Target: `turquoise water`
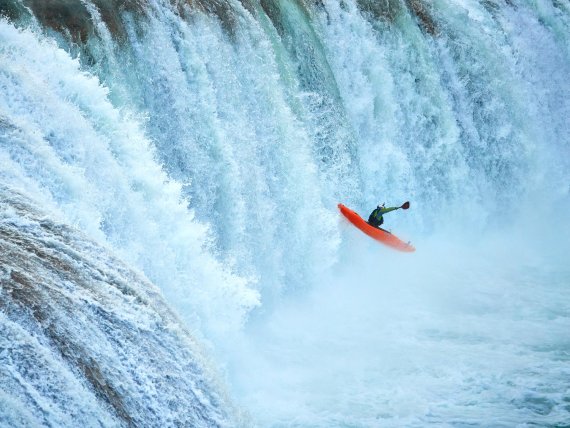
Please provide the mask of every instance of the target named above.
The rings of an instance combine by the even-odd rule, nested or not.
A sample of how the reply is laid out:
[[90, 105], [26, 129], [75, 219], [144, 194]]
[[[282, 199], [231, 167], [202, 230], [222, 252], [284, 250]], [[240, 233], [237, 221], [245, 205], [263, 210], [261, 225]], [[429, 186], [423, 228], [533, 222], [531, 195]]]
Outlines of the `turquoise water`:
[[[174, 8], [168, 1], [152, 0], [139, 7], [124, 6], [111, 21], [104, 2], [79, 2], [87, 21], [55, 22], [33, 1], [22, 15], [0, 20], [0, 178], [2, 185], [29, 198], [51, 216], [73, 226], [154, 283], [208, 353], [246, 425], [322, 427], [341, 426], [562, 426], [569, 424], [568, 359], [570, 164], [569, 6], [561, 2], [419, 1], [393, 2], [331, 1], [313, 5], [305, 2], [231, 2], [214, 10]], [[386, 215], [387, 227], [419, 249], [414, 255], [391, 253], [355, 230], [338, 215], [337, 202], [342, 202], [366, 216], [380, 202], [395, 206], [410, 199], [412, 209]], [[66, 27], [87, 26], [83, 39]]]

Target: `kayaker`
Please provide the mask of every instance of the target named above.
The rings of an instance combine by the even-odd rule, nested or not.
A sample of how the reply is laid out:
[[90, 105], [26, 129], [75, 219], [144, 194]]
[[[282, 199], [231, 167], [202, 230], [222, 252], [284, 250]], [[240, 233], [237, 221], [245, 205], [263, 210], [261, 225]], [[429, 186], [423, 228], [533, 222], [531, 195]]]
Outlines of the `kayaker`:
[[410, 205], [410, 202], [405, 202], [402, 206], [398, 207], [385, 207], [384, 202], [382, 205], [378, 205], [376, 209], [373, 210], [369, 217], [368, 222], [371, 226], [378, 228], [384, 223], [383, 215], [389, 212], [399, 209], [408, 209]]

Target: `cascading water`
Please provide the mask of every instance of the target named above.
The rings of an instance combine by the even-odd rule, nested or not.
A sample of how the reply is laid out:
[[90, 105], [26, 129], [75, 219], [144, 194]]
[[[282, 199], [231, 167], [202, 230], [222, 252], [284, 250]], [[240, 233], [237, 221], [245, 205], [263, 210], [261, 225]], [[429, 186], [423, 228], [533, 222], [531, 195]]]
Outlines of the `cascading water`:
[[200, 427], [233, 426], [239, 420], [197, 344], [166, 306], [157, 288], [74, 229], [52, 220], [22, 195], [1, 186], [0, 223], [0, 332], [0, 382], [0, 426], [35, 426], [153, 426], [175, 425]]
[[[2, 0], [0, 10], [0, 120], [1, 183], [8, 193], [22, 194], [113, 252], [161, 288], [163, 295], [199, 339], [208, 344], [213, 363], [226, 368], [228, 390], [258, 426], [397, 426], [454, 425], [513, 426], [527, 424], [561, 426], [569, 423], [568, 350], [570, 275], [564, 255], [570, 241], [570, 131], [570, 7], [563, 1], [388, 0], [275, 1], [78, 1]], [[379, 202], [394, 204], [412, 200], [412, 210], [387, 215], [389, 226], [418, 246], [416, 255], [395, 255], [367, 240], [340, 219], [335, 204], [342, 201], [365, 215]]]

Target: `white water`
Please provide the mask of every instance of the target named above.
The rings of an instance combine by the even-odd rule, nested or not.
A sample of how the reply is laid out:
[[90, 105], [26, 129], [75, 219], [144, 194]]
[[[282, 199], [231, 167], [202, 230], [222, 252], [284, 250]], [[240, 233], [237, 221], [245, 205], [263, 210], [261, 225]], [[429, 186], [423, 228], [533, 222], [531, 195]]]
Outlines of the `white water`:
[[[377, 426], [569, 424], [568, 359], [570, 274], [567, 268], [570, 152], [569, 19], [567, 6], [542, 2], [487, 8], [475, 1], [437, 1], [429, 9], [441, 33], [437, 38], [424, 34], [407, 12], [393, 24], [365, 19], [353, 3], [332, 1], [309, 16], [292, 2], [283, 5], [282, 35], [258, 6], [256, 17], [234, 4], [239, 23], [230, 38], [216, 19], [197, 12], [189, 24], [159, 1], [150, 3], [147, 21], [123, 16], [129, 39], [125, 46], [115, 42], [92, 7], [100, 41], [92, 70], [31, 30], [17, 31], [10, 22], [0, 21], [1, 150], [3, 183], [23, 191], [114, 251], [156, 284], [192, 329], [210, 343], [216, 364], [225, 369], [230, 390], [258, 426]], [[379, 202], [398, 203], [410, 198], [413, 209], [388, 215], [389, 227], [418, 246], [416, 255], [394, 254], [365, 239], [339, 218], [335, 204], [341, 200], [365, 214]]]
[[[3, 164], [2, 175], [5, 183], [31, 194], [49, 207], [63, 212], [68, 222], [87, 232], [91, 237], [109, 244], [156, 283], [164, 285], [164, 292], [182, 307], [189, 305], [186, 314], [190, 321], [199, 312], [208, 323], [206, 329], [225, 329], [241, 322], [244, 313], [257, 303], [257, 294], [246, 286], [246, 281], [232, 275], [204, 249], [210, 246], [207, 228], [193, 220], [194, 214], [187, 209], [181, 196], [179, 184], [169, 180], [154, 159], [154, 152], [137, 121], [129, 117], [129, 112], [115, 109], [107, 98], [108, 91], [94, 78], [79, 70], [79, 64], [49, 41], [39, 42], [31, 32], [19, 32], [6, 22], [2, 22], [2, 78], [3, 96], [0, 102], [0, 114], [3, 120], [2, 149]], [[194, 284], [194, 295], [190, 302], [184, 288], [187, 283]]]
[[223, 427], [234, 426], [238, 416], [217, 377], [216, 370], [206, 359], [201, 347], [167, 306], [157, 288], [109, 253], [108, 249], [98, 246], [77, 230], [53, 220], [21, 194], [1, 186], [0, 196], [0, 426], [84, 426], [88, 427], [115, 426], [164, 426]]
[[542, 426], [561, 424], [568, 420], [568, 306], [570, 302], [567, 289], [570, 273], [567, 266], [551, 265], [532, 250], [513, 250], [514, 240], [492, 242], [469, 249], [462, 243], [422, 242], [424, 251], [410, 261], [397, 254], [356, 243], [358, 236], [350, 236], [352, 253], [341, 260], [351, 268], [340, 268], [326, 281], [307, 295], [291, 297], [274, 312], [250, 328], [242, 339], [241, 351], [232, 370], [236, 391], [248, 408], [257, 409], [261, 426], [425, 426], [430, 424], [456, 426], [515, 426], [532, 423]]

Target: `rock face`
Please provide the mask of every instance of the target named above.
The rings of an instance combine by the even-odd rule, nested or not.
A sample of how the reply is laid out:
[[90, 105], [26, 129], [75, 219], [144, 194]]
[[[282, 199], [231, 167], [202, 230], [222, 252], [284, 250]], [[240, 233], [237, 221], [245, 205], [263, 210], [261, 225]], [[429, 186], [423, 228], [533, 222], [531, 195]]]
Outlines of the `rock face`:
[[16, 20], [23, 18], [31, 11], [40, 24], [45, 28], [51, 29], [66, 35], [75, 43], [85, 43], [90, 35], [95, 31], [90, 9], [87, 4], [96, 10], [109, 30], [117, 39], [125, 38], [125, 29], [121, 21], [122, 13], [133, 13], [143, 15], [145, 2], [136, 0], [97, 0], [87, 3], [76, 0], [52, 0], [48, 2], [41, 0], [26, 0], [18, 1], [8, 0], [0, 4], [0, 13]]
[[[43, 0], [6, 0], [0, 3], [0, 14], [17, 21], [26, 18], [31, 12], [42, 27], [56, 31], [74, 43], [86, 43], [90, 37], [94, 35], [96, 31], [92, 14], [96, 12], [116, 41], [123, 41], [128, 36], [123, 17], [130, 14], [137, 20], [143, 20], [153, 9], [147, 0], [92, 0], [85, 2], [78, 0], [51, 0], [47, 2]], [[235, 13], [230, 2], [226, 0], [170, 0], [170, 6], [181, 16], [189, 18], [196, 11], [205, 12], [217, 16], [225, 29], [231, 33], [237, 24]], [[248, 0], [243, 0], [245, 7], [251, 10], [252, 7]]]
[[365, 0], [357, 0], [360, 9], [366, 14], [370, 14], [375, 20], [394, 21], [406, 8], [411, 14], [417, 18], [419, 27], [431, 36], [436, 36], [439, 32], [435, 21], [430, 12], [430, 3], [422, 0], [387, 0], [383, 1]]
[[0, 386], [0, 426], [182, 426], [205, 427], [236, 425], [229, 413], [230, 406], [220, 393], [217, 384], [196, 344], [164, 303], [156, 287], [128, 268], [104, 248], [88, 240], [78, 231], [50, 219], [19, 193], [0, 186]]

